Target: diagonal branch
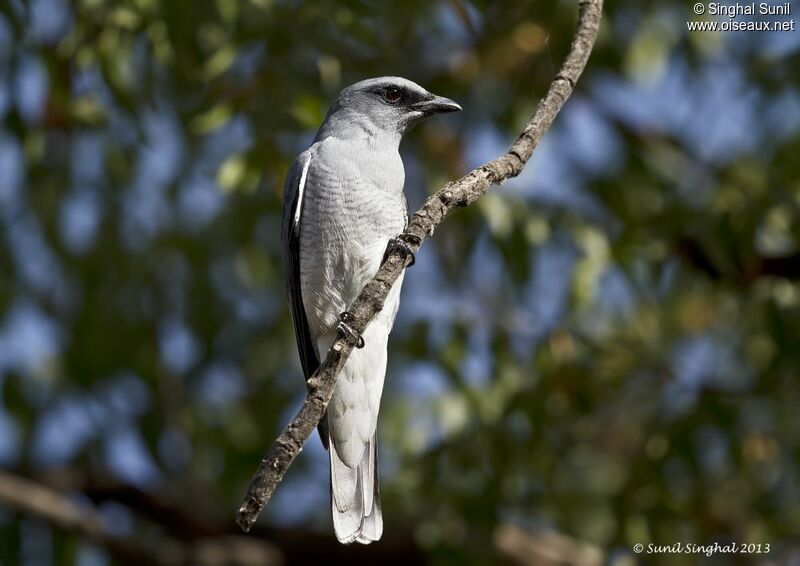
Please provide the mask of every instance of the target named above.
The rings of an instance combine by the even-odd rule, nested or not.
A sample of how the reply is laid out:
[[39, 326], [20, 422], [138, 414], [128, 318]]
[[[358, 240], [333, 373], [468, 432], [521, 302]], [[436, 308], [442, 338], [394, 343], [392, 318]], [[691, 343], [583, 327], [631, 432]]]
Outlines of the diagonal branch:
[[[455, 208], [468, 206], [485, 193], [492, 184], [499, 184], [521, 172], [541, 139], [551, 126], [555, 117], [571, 93], [588, 60], [598, 33], [603, 0], [579, 0], [580, 11], [576, 33], [567, 56], [558, 74], [552, 82], [544, 99], [539, 102], [535, 112], [507, 153], [475, 169], [460, 179], [446, 184], [439, 192], [428, 198], [422, 208], [415, 213], [401, 238], [409, 244], [415, 254], [422, 243]], [[268, 502], [278, 484], [306, 441], [322, 418], [332, 395], [337, 376], [343, 367], [353, 347], [341, 331], [321, 366], [307, 382], [308, 394], [301, 409], [277, 439], [258, 467], [249, 485], [245, 499], [237, 513], [237, 522], [245, 532], [251, 528], [263, 506]], [[391, 287], [405, 268], [407, 260], [402, 250], [390, 247], [383, 262], [375, 276], [364, 288], [349, 310], [354, 316], [351, 327], [359, 333], [363, 332], [376, 314], [380, 312]]]
[[168, 566], [181, 563], [176, 557], [180, 555], [178, 546], [173, 541], [169, 541], [157, 552], [152, 552], [135, 541], [117, 535], [111, 531], [98, 510], [89, 504], [82, 504], [65, 494], [46, 486], [14, 474], [0, 470], [0, 504], [26, 514], [43, 518], [62, 530], [79, 533], [92, 540], [104, 545], [120, 564], [131, 565], [147, 563], [159, 566]]
[[[194, 531], [190, 528], [194, 519], [179, 526], [184, 530], [177, 535], [148, 528], [146, 538], [121, 533], [104, 517], [100, 509], [79, 495], [81, 491], [57, 489], [49, 485], [0, 469], [0, 509], [7, 509], [46, 520], [53, 526], [63, 531], [77, 534], [104, 546], [115, 562], [125, 566], [138, 566], [144, 564], [158, 566], [182, 566], [188, 564], [199, 566], [215, 566], [232, 563], [230, 557], [236, 557], [235, 564], [269, 566], [285, 563], [283, 552], [272, 542], [239, 535], [230, 535], [224, 531], [210, 532]], [[150, 494], [138, 493], [146, 500], [146, 507], [156, 503], [161, 509], [170, 509], [163, 501], [151, 500]], [[138, 490], [122, 484], [123, 492], [134, 492]], [[191, 516], [183, 512], [184, 517]]]

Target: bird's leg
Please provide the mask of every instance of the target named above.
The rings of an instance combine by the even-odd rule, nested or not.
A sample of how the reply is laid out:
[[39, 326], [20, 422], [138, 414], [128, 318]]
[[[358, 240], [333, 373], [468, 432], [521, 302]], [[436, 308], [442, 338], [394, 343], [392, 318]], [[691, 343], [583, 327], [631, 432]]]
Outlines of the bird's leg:
[[389, 240], [387, 247], [387, 253], [395, 249], [399, 249], [403, 254], [406, 259], [410, 258], [410, 260], [405, 267], [412, 267], [415, 263], [415, 254], [411, 248], [410, 244], [407, 240], [415, 237], [403, 233], [396, 237]]
[[337, 326], [338, 330], [343, 333], [348, 340], [353, 342], [356, 348], [362, 348], [366, 345], [362, 335], [349, 326], [354, 323], [355, 319], [354, 315], [348, 311], [343, 311], [339, 317], [339, 322]]

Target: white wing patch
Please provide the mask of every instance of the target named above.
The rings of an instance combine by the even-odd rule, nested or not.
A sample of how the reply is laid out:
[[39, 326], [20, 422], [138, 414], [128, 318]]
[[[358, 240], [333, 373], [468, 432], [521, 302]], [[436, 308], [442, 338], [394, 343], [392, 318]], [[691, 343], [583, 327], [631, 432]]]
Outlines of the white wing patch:
[[299, 224], [301, 215], [304, 196], [304, 191], [308, 170], [311, 160], [310, 156], [303, 166], [298, 188], [297, 202], [294, 214], [294, 230], [299, 231]]

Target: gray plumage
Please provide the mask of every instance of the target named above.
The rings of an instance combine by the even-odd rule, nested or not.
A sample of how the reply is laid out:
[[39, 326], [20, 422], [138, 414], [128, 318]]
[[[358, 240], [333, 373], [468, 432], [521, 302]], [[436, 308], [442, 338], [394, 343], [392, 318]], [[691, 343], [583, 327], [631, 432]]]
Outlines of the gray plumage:
[[[349, 307], [368, 280], [376, 273], [389, 240], [402, 232], [407, 222], [407, 206], [403, 191], [404, 169], [398, 150], [402, 135], [415, 124], [434, 113], [461, 110], [455, 102], [433, 95], [415, 83], [397, 76], [364, 80], [343, 90], [329, 111], [311, 147], [296, 158], [288, 174], [285, 187], [282, 235], [285, 279], [303, 371], [307, 380], [313, 374], [335, 339], [339, 315]], [[343, 543], [368, 543], [381, 537], [383, 526], [378, 486], [377, 445], [377, 420], [387, 361], [387, 342], [399, 305], [402, 275], [387, 297], [383, 311], [378, 314], [363, 333], [364, 349], [354, 349], [338, 378], [328, 410], [318, 432], [329, 451], [331, 471], [331, 506], [336, 537]]]

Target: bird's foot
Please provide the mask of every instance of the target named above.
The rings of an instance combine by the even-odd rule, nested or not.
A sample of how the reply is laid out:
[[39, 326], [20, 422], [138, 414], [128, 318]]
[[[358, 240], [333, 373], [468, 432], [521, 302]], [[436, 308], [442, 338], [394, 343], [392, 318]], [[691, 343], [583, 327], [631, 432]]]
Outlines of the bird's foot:
[[397, 237], [388, 240], [387, 253], [395, 249], [399, 249], [408, 261], [406, 267], [412, 267], [415, 263], [415, 254], [410, 245], [406, 239], [412, 237], [405, 234], [401, 234]]
[[353, 314], [348, 311], [345, 311], [340, 314], [337, 329], [345, 335], [346, 339], [352, 343], [357, 348], [362, 348], [366, 345], [362, 335], [352, 328], [351, 324], [355, 323], [355, 318]]

